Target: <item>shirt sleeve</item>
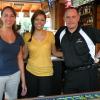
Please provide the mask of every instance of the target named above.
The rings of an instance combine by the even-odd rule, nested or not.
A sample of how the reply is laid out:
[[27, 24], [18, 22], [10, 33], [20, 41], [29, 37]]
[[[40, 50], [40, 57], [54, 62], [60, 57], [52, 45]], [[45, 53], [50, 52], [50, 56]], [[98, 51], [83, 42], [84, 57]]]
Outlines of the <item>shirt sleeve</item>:
[[59, 28], [55, 34], [55, 44], [57, 49], [61, 49], [60, 40], [60, 34], [64, 29], [68, 29], [67, 28], [66, 26], [63, 26]]
[[91, 32], [95, 33], [95, 39], [96, 43], [100, 43], [100, 29], [97, 29], [95, 28], [91, 30], [93, 31]]
[[94, 44], [99, 43], [100, 43], [100, 29], [97, 29], [93, 27], [85, 27], [87, 26], [83, 27], [84, 31], [87, 33], [94, 43]]
[[23, 39], [25, 43], [26, 44], [27, 44], [31, 36], [31, 34], [29, 33], [24, 33], [23, 38]]

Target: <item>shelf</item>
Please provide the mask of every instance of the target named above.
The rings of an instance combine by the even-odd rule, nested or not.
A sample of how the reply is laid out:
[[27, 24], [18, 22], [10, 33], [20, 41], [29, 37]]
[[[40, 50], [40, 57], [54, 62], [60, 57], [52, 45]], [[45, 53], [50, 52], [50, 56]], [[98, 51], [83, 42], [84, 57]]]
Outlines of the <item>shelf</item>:
[[84, 17], [90, 17], [94, 15], [91, 13], [86, 13], [79, 16]]
[[93, 27], [93, 24], [85, 24], [83, 25], [80, 26], [88, 26]]
[[94, 16], [95, 7], [94, 2], [90, 2], [90, 3], [85, 4], [78, 7], [79, 15], [80, 13], [80, 24], [83, 26], [94, 26], [94, 18], [95, 14]]

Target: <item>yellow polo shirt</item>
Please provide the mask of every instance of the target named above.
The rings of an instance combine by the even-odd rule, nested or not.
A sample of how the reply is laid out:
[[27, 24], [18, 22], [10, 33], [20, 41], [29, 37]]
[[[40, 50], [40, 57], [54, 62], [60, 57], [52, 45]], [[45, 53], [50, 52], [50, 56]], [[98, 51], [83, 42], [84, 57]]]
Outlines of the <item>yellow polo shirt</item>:
[[37, 40], [33, 37], [32, 38], [31, 42], [28, 42], [29, 39], [31, 35], [30, 33], [25, 33], [24, 38], [24, 40], [28, 47], [29, 55], [28, 61], [27, 63], [26, 70], [27, 70], [34, 75], [39, 76], [52, 76], [53, 74], [53, 65], [51, 59], [51, 49], [52, 45], [56, 44], [55, 43], [54, 33], [53, 35], [53, 33], [49, 31], [45, 31], [46, 33], [46, 38], [42, 41], [41, 42]]

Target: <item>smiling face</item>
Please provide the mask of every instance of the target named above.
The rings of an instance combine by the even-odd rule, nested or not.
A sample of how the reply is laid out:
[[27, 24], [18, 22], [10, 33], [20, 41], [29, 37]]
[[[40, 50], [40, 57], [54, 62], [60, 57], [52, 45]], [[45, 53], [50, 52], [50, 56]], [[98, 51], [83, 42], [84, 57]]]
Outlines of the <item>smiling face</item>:
[[39, 30], [43, 29], [44, 26], [46, 21], [45, 16], [41, 14], [40, 14], [36, 16], [34, 20], [34, 26], [36, 30]]
[[64, 19], [67, 27], [68, 27], [69, 30], [75, 30], [77, 28], [80, 17], [76, 9], [68, 9], [65, 13]]
[[10, 28], [10, 27], [13, 28], [11, 27], [15, 24], [16, 20], [16, 17], [13, 12], [10, 8], [6, 8], [2, 13], [1, 18], [3, 22], [3, 27]]

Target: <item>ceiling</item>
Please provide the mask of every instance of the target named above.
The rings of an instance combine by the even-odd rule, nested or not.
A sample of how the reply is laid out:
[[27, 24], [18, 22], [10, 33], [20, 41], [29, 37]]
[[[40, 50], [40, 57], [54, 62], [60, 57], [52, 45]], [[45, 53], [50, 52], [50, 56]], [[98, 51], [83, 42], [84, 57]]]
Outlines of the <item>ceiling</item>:
[[41, 9], [48, 10], [48, 4], [47, 0], [0, 0], [0, 9], [1, 11], [3, 7], [7, 6], [11, 6], [18, 12], [22, 11], [23, 12], [27, 12], [31, 11], [32, 12], [38, 9]]

